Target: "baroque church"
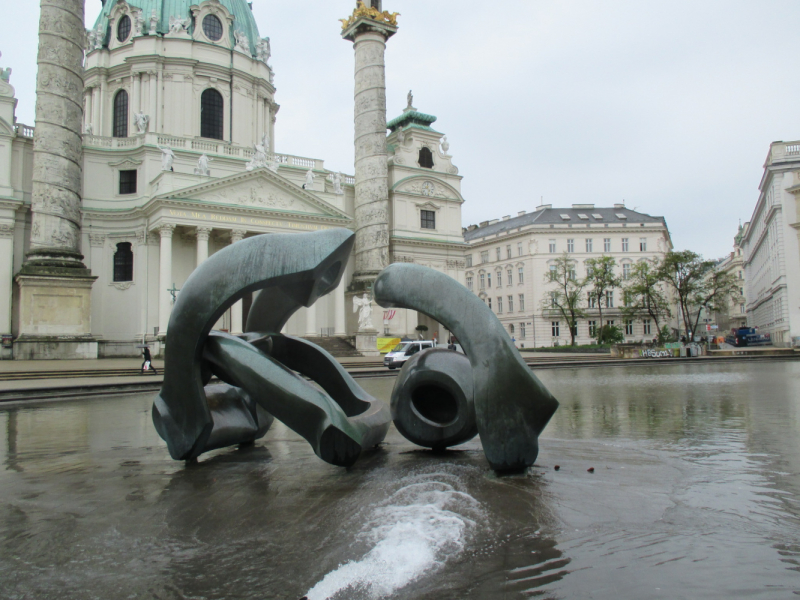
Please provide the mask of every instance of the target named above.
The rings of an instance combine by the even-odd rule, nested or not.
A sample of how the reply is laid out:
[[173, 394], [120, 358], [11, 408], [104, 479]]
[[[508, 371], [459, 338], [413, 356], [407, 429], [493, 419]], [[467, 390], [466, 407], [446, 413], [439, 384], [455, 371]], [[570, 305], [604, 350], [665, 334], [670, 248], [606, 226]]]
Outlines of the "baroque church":
[[[207, 257], [246, 237], [279, 232], [302, 232], [342, 226], [357, 232], [356, 246], [339, 289], [292, 316], [284, 331], [296, 336], [354, 336], [359, 326], [353, 298], [370, 292], [369, 277], [359, 277], [358, 253], [367, 253], [364, 231], [372, 226], [359, 207], [371, 173], [378, 173], [389, 208], [380, 214], [379, 252], [383, 262], [413, 262], [437, 269], [465, 284], [464, 243], [461, 225], [461, 177], [449, 154], [447, 139], [433, 127], [437, 117], [416, 110], [410, 93], [405, 111], [387, 122], [384, 94], [370, 118], [381, 135], [376, 162], [359, 169], [359, 101], [368, 105], [368, 96], [359, 96], [359, 61], [372, 61], [383, 77], [383, 54], [356, 50], [356, 174], [330, 172], [322, 159], [281, 154], [276, 95], [269, 37], [262, 36], [247, 0], [106, 0], [94, 27], [87, 32], [84, 65], [80, 250], [93, 278], [89, 302], [66, 303], [42, 293], [21, 299], [19, 274], [32, 243], [33, 127], [16, 122], [14, 89], [5, 70], [0, 85], [0, 331], [3, 335], [3, 358], [85, 358], [135, 356], [144, 341], [159, 354], [165, 344], [171, 308], [185, 280]], [[428, 335], [445, 339], [446, 332], [428, 317], [407, 310], [385, 311], [373, 303], [373, 325], [379, 337], [413, 336], [418, 325], [428, 325]], [[235, 334], [242, 331], [253, 298], [245, 297], [225, 313], [215, 327]], [[91, 334], [79, 344], [59, 344], [56, 331], [65, 318], [64, 309]], [[392, 15], [375, 28], [373, 43], [383, 45], [397, 29]], [[354, 11], [380, 11], [380, 1], [370, 0]], [[344, 39], [352, 40], [353, 17], [343, 21]], [[17, 344], [32, 336], [49, 343]]]

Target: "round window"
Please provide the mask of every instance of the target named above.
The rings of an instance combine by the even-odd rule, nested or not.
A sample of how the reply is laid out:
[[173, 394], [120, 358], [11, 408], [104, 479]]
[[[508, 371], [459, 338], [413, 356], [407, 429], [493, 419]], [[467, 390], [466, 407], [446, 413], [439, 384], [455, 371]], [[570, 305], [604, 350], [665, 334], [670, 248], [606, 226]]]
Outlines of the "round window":
[[221, 39], [223, 35], [223, 27], [219, 18], [210, 14], [205, 16], [202, 23], [203, 31], [207, 38], [213, 41], [217, 41]]
[[131, 20], [128, 15], [124, 15], [120, 20], [118, 25], [117, 32], [117, 38], [119, 42], [123, 42], [127, 40], [130, 34], [131, 30]]

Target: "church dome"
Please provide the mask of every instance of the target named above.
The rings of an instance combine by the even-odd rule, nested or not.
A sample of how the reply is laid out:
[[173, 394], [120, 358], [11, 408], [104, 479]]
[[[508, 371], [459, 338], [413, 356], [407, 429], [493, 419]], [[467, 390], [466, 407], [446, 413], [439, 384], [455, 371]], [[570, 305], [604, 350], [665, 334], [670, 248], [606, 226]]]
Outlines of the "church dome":
[[[189, 32], [193, 32], [195, 24], [189, 7], [201, 4], [204, 0], [126, 0], [131, 7], [142, 9], [145, 19], [149, 19], [154, 8], [159, 19], [157, 32], [162, 35], [169, 31], [169, 20], [171, 16], [188, 19], [190, 23]], [[260, 37], [257, 25], [250, 4], [247, 0], [218, 0], [234, 17], [234, 23], [231, 32], [231, 42], [235, 43], [232, 31], [237, 30], [246, 34], [250, 42], [251, 53], [255, 54], [256, 44]], [[105, 30], [108, 25], [108, 16], [121, 0], [105, 0], [103, 8], [94, 25], [95, 30], [100, 26]]]

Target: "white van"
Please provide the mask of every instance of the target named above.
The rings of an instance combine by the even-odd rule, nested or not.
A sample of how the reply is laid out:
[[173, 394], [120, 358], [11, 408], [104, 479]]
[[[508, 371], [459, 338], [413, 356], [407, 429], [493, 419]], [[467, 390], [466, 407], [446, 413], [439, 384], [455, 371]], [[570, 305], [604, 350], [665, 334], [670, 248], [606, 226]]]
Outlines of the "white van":
[[412, 356], [424, 350], [430, 349], [435, 347], [435, 343], [431, 340], [421, 340], [417, 341], [402, 341], [388, 353], [384, 356], [384, 365], [390, 369], [394, 369], [400, 367]]

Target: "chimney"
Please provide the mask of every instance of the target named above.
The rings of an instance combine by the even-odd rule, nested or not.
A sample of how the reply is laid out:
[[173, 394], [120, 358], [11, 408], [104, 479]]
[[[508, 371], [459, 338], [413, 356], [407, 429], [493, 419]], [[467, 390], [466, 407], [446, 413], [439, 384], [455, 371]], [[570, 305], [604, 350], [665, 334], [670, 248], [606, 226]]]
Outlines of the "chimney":
[[510, 219], [510, 215], [506, 215], [508, 216], [504, 216], [503, 215], [502, 220], [505, 221]]
[[526, 211], [523, 210], [518, 212], [518, 216], [522, 216], [526, 214]]

